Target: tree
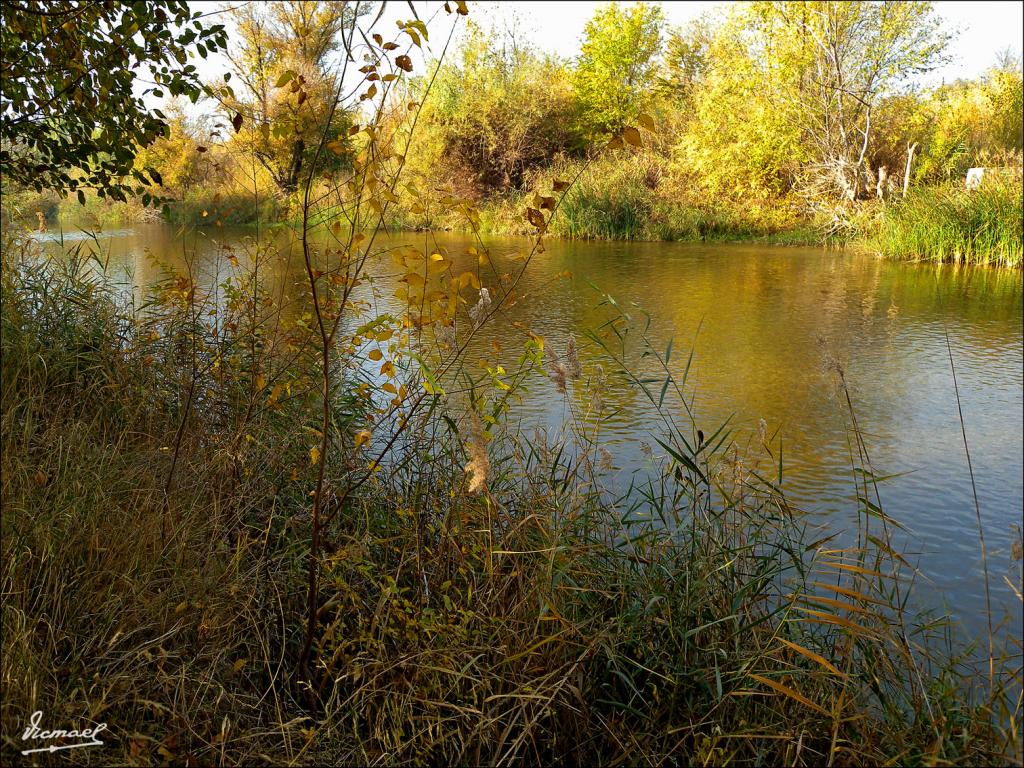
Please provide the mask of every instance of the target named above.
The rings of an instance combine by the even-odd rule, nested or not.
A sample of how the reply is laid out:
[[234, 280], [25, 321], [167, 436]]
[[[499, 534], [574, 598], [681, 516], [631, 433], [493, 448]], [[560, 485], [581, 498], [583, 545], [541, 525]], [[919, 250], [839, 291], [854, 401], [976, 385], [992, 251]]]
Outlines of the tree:
[[641, 2], [625, 8], [614, 2], [598, 10], [585, 27], [582, 47], [573, 78], [573, 86], [583, 109], [584, 119], [592, 133], [616, 132], [639, 112], [642, 97], [653, 86], [664, 18], [662, 8]]
[[991, 112], [991, 131], [994, 143], [1001, 149], [1021, 151], [1024, 147], [1024, 82], [1022, 78], [1020, 58], [1012, 59], [1004, 55], [994, 68], [986, 75], [984, 88]]
[[701, 84], [710, 66], [709, 51], [713, 38], [706, 19], [692, 19], [686, 26], [671, 30], [667, 41], [664, 59], [664, 73], [657, 78], [657, 89], [659, 93], [676, 101], [678, 105], [690, 101], [696, 88]]
[[[241, 114], [246, 130], [240, 137], [284, 194], [294, 192], [324, 129], [337, 86], [335, 75], [331, 72], [332, 56], [343, 48], [341, 31], [350, 27], [356, 12], [360, 15], [370, 10], [368, 5], [360, 9], [348, 3], [295, 1], [242, 5], [232, 11], [237, 41], [227, 52], [240, 85], [237, 93], [230, 88], [220, 88], [222, 102], [231, 117]], [[339, 151], [332, 153], [334, 161], [317, 170], [328, 171], [343, 167], [347, 156], [343, 146], [349, 118], [344, 110], [336, 110], [329, 131]]]
[[542, 55], [510, 36], [500, 38], [469, 22], [468, 33], [453, 63], [443, 66], [434, 85], [433, 96], [423, 113], [425, 131], [413, 150], [412, 169], [434, 177], [440, 169], [447, 180], [453, 180], [461, 193], [475, 196], [524, 186], [531, 181], [531, 172], [549, 165], [555, 156], [581, 154], [584, 144], [579, 125], [577, 106], [567, 80], [564, 62]]
[[[121, 3], [42, 0], [38, 2], [3, 3], [0, 30], [0, 116], [0, 170], [7, 181], [41, 190], [50, 189], [65, 195], [85, 187], [95, 188], [100, 195], [124, 201], [127, 193], [144, 193], [145, 186], [160, 181], [159, 175], [147, 174], [133, 167], [137, 151], [166, 133], [164, 113], [147, 105], [146, 96], [185, 96], [196, 102], [202, 92], [195, 66], [187, 63], [191, 49], [203, 57], [225, 46], [223, 25], [203, 26], [201, 11], [190, 11], [188, 3], [178, 0]], [[140, 71], [149, 71], [153, 84], [137, 93]]]
[[742, 199], [776, 197], [790, 191], [798, 167], [805, 157], [800, 141], [800, 129], [772, 104], [764, 66], [753, 54], [746, 20], [734, 12], [706, 20], [707, 33], [700, 80], [688, 89], [688, 101], [682, 105], [689, 117], [681, 129], [675, 155], [680, 171], [688, 177], [694, 186], [710, 196]]
[[791, 124], [799, 127], [802, 143], [810, 159], [801, 180], [801, 189], [810, 196], [855, 199], [863, 193], [873, 128], [872, 118], [879, 99], [913, 77], [937, 65], [949, 37], [943, 31], [930, 3], [887, 0], [880, 2], [795, 2], [759, 2], [739, 7], [746, 49], [759, 75], [758, 79], [772, 106]]
[[195, 120], [190, 119], [180, 99], [173, 99], [167, 108], [167, 129], [164, 134], [148, 145], [139, 149], [136, 159], [136, 168], [150, 168], [158, 170], [165, 190], [171, 194], [184, 192], [196, 185], [209, 181], [208, 155], [197, 151], [201, 143], [196, 139], [202, 132]]

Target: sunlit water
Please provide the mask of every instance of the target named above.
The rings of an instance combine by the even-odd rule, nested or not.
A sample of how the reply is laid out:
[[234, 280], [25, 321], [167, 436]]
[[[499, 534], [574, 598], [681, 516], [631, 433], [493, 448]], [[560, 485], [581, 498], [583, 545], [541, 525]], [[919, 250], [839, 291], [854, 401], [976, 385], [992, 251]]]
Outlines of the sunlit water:
[[[857, 511], [852, 469], [850, 415], [831, 360], [843, 369], [875, 471], [894, 477], [880, 485], [884, 510], [908, 529], [907, 556], [920, 567], [919, 592], [932, 607], [951, 610], [973, 633], [984, 626], [984, 593], [976, 516], [950, 364], [952, 353], [989, 554], [992, 590], [997, 611], [1019, 629], [1022, 609], [1002, 578], [1018, 571], [1009, 549], [1024, 506], [1022, 435], [1023, 425], [1022, 272], [897, 264], [837, 251], [759, 246], [658, 243], [599, 243], [550, 241], [528, 266], [518, 287], [519, 301], [484, 330], [471, 353], [509, 366], [522, 350], [527, 328], [561, 350], [571, 334], [579, 343], [585, 372], [592, 372], [600, 355], [585, 336], [612, 317], [600, 294], [609, 293], [640, 327], [650, 315], [649, 335], [661, 350], [674, 338], [671, 369], [680, 376], [694, 351], [686, 385], [700, 427], [708, 435], [730, 417], [734, 440], [749, 450], [761, 418], [766, 422], [776, 457], [781, 440], [784, 470], [782, 486], [791, 502], [840, 529], [855, 528]], [[180, 266], [188, 258], [206, 285], [215, 285], [231, 272], [223, 245], [242, 248], [255, 233], [214, 230], [183, 236], [168, 227], [154, 225], [108, 232], [95, 240], [73, 232], [64, 243], [98, 250], [112, 277], [144, 285], [161, 275], [153, 257]], [[611, 412], [601, 438], [612, 450], [620, 482], [649, 467], [641, 442], [653, 446], [658, 429], [653, 407], [625, 379], [610, 378], [604, 399]], [[567, 416], [566, 402], [548, 381], [536, 378], [513, 414], [526, 427], [558, 428]], [[373, 298], [379, 311], [403, 312], [393, 293], [399, 277], [383, 259], [362, 296]], [[301, 295], [301, 258], [286, 246], [268, 275], [280, 293]], [[516, 272], [523, 263], [509, 257], [529, 249], [527, 240], [486, 238], [497, 272]], [[470, 241], [460, 236], [408, 234], [386, 241], [445, 247], [453, 257], [463, 258]], [[687, 424], [682, 407], [675, 400], [676, 417]]]

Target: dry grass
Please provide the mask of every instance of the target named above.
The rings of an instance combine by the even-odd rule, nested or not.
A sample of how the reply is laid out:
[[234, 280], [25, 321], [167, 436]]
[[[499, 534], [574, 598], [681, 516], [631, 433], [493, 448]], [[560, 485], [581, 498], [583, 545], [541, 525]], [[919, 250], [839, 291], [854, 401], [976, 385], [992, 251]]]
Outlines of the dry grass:
[[[3, 755], [7, 765], [18, 761], [25, 718], [38, 708], [55, 724], [109, 722], [108, 744], [67, 755], [81, 764], [299, 764], [576, 763], [996, 764], [1020, 761], [1020, 646], [987, 685], [947, 641], [943, 625], [918, 622], [908, 595], [910, 575], [888, 543], [888, 517], [865, 503], [860, 544], [849, 548], [813, 535], [769, 479], [776, 460], [767, 444], [737, 453], [726, 429], [698, 441], [691, 426], [672, 420], [687, 382], [671, 378], [669, 360], [635, 327], [655, 371], [640, 375], [623, 366], [623, 351], [594, 336], [611, 375], [628, 377], [665, 417], [654, 476], [624, 499], [608, 494], [600, 436], [600, 396], [584, 385], [600, 376], [567, 377], [567, 437], [550, 442], [491, 426], [486, 487], [471, 487], [464, 421], [450, 402], [417, 419], [385, 465], [340, 507], [327, 500], [312, 676], [301, 675], [310, 477], [306, 424], [316, 424], [317, 397], [301, 387], [319, 374], [297, 330], [285, 361], [252, 351], [265, 318], [252, 312], [244, 279], [223, 310], [237, 325], [214, 336], [189, 282], [171, 279], [147, 311], [128, 314], [81, 268], [5, 258], [3, 275], [2, 464]], [[356, 463], [344, 420], [360, 403], [342, 387], [336, 454], [325, 472], [336, 500]], [[255, 380], [295, 382], [292, 396], [270, 408]], [[862, 460], [865, 499], [873, 498], [868, 463]], [[535, 374], [543, 358], [539, 352], [523, 364]]]

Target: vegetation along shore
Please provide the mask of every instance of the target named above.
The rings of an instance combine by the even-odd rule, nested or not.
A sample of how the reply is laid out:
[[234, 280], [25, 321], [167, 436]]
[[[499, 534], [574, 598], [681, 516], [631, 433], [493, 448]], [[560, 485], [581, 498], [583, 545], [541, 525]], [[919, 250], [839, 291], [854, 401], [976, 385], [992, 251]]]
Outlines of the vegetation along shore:
[[[998, 516], [1020, 506], [1018, 487], [982, 462], [1020, 449], [1018, 371], [1020, 317], [1022, 88], [1020, 55], [1000, 54], [982, 77], [924, 86], [915, 77], [942, 62], [949, 36], [930, 2], [737, 2], [673, 27], [659, 4], [605, 4], [593, 12], [572, 59], [537, 50], [515, 30], [488, 29], [482, 2], [77, 3], [43, 0], [2, 5], [0, 368], [0, 687], [0, 745], [4, 765], [1020, 765], [1022, 758], [1021, 535]], [[769, 248], [728, 261], [695, 249], [600, 251], [613, 272], [588, 276], [585, 259], [551, 245], [556, 238], [845, 246], [801, 250], [785, 273]], [[939, 518], [956, 504], [956, 563], [970, 596], [949, 609], [925, 566], [911, 527], [886, 501]], [[151, 221], [173, 224], [172, 251], [122, 253], [99, 230]], [[673, 289], [665, 317], [647, 313], [657, 286], [699, 281], [715, 267], [747, 291]], [[892, 357], [900, 360], [895, 415], [866, 405], [857, 388], [879, 387]], [[863, 260], [873, 268], [846, 274], [836, 265], [860, 251], [896, 260], [960, 263], [970, 279], [942, 282], [951, 268]], [[907, 475], [934, 456], [956, 459], [940, 492]], [[786, 366], [771, 366], [750, 325], [799, 312], [799, 323], [766, 325]], [[803, 402], [829, 401], [832, 431], [813, 447]], [[694, 353], [706, 326], [727, 363], [715, 380]], [[775, 402], [798, 403], [785, 425], [751, 410]], [[877, 465], [876, 443], [908, 455], [896, 470]], [[920, 393], [939, 380], [950, 408], [939, 412]], [[900, 440], [905, 422], [927, 430], [927, 447]], [[709, 380], [751, 395], [717, 402]], [[813, 333], [818, 372], [796, 356]], [[93, 741], [40, 733], [87, 729]], [[931, 269], [912, 293], [897, 282]], [[497, 235], [519, 235], [514, 247], [495, 248]], [[995, 419], [979, 438], [971, 418]]]

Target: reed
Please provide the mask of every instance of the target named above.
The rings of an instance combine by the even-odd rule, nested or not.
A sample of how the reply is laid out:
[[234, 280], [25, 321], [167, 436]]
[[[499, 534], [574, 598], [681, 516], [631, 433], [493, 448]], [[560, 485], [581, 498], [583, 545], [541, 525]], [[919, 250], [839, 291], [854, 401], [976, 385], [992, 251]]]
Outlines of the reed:
[[[779, 456], [769, 437], [743, 450], [726, 426], [701, 430], [688, 414], [687, 382], [672, 375], [671, 354], [607, 298], [609, 338], [594, 332], [583, 366], [574, 347], [526, 355], [510, 386], [546, 386], [566, 403], [567, 422], [561, 435], [522, 434], [502, 418], [499, 402], [468, 395], [419, 414], [375, 473], [341, 502], [341, 489], [366, 466], [354, 429], [371, 412], [356, 374], [341, 373], [323, 504], [322, 557], [310, 676], [296, 673], [304, 646], [310, 431], [318, 423], [317, 354], [300, 314], [264, 301], [256, 276], [241, 270], [221, 303], [210, 304], [187, 275], [171, 275], [138, 307], [121, 300], [82, 257], [60, 262], [13, 258], [7, 247], [2, 280], [2, 660], [4, 763], [21, 760], [15, 735], [36, 708], [61, 725], [89, 719], [111, 723], [102, 761], [134, 763], [302, 764], [571, 763], [1002, 764], [1021, 760], [1019, 637], [995, 655], [991, 686], [974, 686], [978, 671], [945, 622], [915, 613], [911, 574], [885, 530], [895, 525], [876, 503], [864, 504], [859, 542], [849, 546], [810, 528], [778, 488]], [[608, 377], [623, 377], [659, 411], [663, 425], [651, 447], [652, 473], [623, 497], [608, 484], [614, 457], [601, 442], [602, 386]], [[626, 338], [641, 345], [643, 371], [627, 366]], [[874, 474], [857, 429], [866, 500]], [[266, 343], [277, 323], [289, 344]]]
[[864, 226], [864, 245], [883, 256], [900, 260], [961, 263], [1020, 268], [1024, 259], [1024, 241], [1022, 237], [1022, 185], [1019, 174], [1014, 178], [989, 181], [976, 190], [965, 190], [958, 184], [914, 190], [906, 199], [885, 208], [874, 221]]

